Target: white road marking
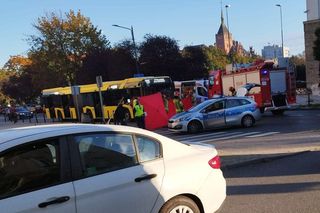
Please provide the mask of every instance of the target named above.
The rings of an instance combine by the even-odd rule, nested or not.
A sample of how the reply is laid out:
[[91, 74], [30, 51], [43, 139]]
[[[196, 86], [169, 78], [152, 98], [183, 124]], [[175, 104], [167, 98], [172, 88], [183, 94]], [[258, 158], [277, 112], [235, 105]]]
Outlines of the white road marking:
[[[236, 134], [229, 134], [229, 136], [224, 137], [220, 137], [212, 138], [205, 140], [203, 140], [197, 141], [203, 143], [215, 141], [222, 140], [230, 139], [239, 137], [244, 136], [255, 134], [259, 133], [261, 132], [254, 132], [242, 133], [242, 135], [240, 131], [240, 135], [239, 132]], [[190, 142], [189, 139], [188, 142]]]
[[215, 132], [213, 133], [205, 134], [190, 136], [192, 135], [183, 135], [175, 137], [174, 136], [175, 140], [193, 139], [202, 138], [212, 137], [213, 136], [220, 135], [225, 133], [227, 132]]
[[268, 132], [266, 133], [254, 135], [248, 136], [245, 137], [252, 138], [257, 137], [261, 137], [271, 135], [281, 133], [279, 132]]

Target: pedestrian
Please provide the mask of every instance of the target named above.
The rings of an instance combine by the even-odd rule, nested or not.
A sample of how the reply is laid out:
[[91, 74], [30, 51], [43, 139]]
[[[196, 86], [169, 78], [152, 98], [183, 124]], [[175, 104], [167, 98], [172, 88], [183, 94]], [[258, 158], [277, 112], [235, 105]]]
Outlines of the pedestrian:
[[141, 128], [145, 129], [145, 115], [144, 108], [142, 104], [140, 104], [140, 102], [137, 98], [135, 102], [136, 103], [134, 107], [134, 112], [136, 123], [139, 128]]
[[180, 113], [184, 111], [183, 103], [182, 102], [180, 98], [178, 97], [180, 96], [175, 95], [173, 101], [176, 111], [176, 113]]
[[117, 125], [127, 125], [126, 116], [126, 111], [127, 111], [125, 107], [122, 105], [124, 105], [124, 101], [122, 99], [121, 101], [117, 107], [114, 114], [114, 124]]
[[17, 123], [18, 118], [17, 117], [16, 108], [14, 104], [12, 103], [9, 109], [9, 120], [15, 122], [13, 123]]
[[236, 91], [234, 87], [230, 86], [229, 89], [229, 96], [236, 96]]

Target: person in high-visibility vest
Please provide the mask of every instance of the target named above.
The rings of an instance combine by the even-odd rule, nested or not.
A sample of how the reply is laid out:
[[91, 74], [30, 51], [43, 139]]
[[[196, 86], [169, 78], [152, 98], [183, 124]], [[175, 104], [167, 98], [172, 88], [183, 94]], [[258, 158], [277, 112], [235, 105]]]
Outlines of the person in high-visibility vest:
[[138, 99], [136, 99], [136, 104], [134, 106], [134, 113], [136, 122], [138, 127], [141, 128], [145, 129], [145, 117], [144, 108], [142, 104], [141, 105]]
[[176, 110], [176, 113], [180, 113], [184, 111], [184, 109], [183, 104], [181, 100], [178, 96], [174, 96], [173, 102]]

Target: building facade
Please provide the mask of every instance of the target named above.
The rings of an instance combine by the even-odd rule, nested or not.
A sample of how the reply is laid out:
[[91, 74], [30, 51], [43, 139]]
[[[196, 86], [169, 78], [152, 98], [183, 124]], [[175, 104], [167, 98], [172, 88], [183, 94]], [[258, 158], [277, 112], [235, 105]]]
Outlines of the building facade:
[[[282, 56], [282, 50], [281, 46], [275, 45], [267, 45], [269, 46], [264, 46], [264, 48], [262, 50], [262, 56], [263, 58], [268, 60], [269, 59], [281, 58]], [[284, 47], [284, 57], [289, 57], [289, 49], [288, 47]]]
[[307, 14], [307, 21], [304, 22], [304, 28], [305, 46], [306, 68], [306, 75], [307, 87], [313, 89], [319, 87], [320, 79], [320, 66], [319, 68], [320, 62], [315, 60], [314, 59], [313, 52], [314, 42], [316, 39], [315, 33], [316, 29], [320, 28], [320, 0], [306, 0], [306, 4], [307, 8], [306, 12]]

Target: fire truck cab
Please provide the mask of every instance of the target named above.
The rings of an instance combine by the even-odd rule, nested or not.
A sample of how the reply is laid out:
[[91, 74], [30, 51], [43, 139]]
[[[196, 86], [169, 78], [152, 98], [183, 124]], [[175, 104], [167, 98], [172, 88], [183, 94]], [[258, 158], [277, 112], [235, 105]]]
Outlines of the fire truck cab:
[[211, 71], [209, 74], [209, 85], [208, 94], [209, 98], [217, 96], [225, 96], [229, 95], [230, 87], [233, 87], [237, 92], [237, 96], [247, 96], [252, 98], [258, 105], [261, 112], [269, 110], [274, 114], [282, 114], [285, 110], [290, 108], [290, 104], [294, 104], [296, 102], [295, 81], [294, 72], [289, 72], [287, 67], [277, 67], [273, 61], [258, 61], [245, 67], [227, 71], [225, 70], [221, 70]]

